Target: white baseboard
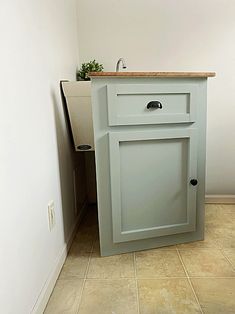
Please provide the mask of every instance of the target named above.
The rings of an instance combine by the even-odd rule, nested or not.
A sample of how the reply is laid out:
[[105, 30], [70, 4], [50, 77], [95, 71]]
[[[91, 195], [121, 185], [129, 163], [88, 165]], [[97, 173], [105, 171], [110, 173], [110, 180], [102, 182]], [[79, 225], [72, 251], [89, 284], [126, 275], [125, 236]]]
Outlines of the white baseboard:
[[87, 206], [87, 203], [84, 203], [80, 213], [76, 219], [71, 231], [71, 232], [66, 243], [55, 261], [54, 266], [45, 283], [33, 308], [31, 313], [34, 314], [42, 314], [44, 311], [54, 287], [66, 258], [70, 247], [76, 234], [77, 228], [84, 214], [85, 210]]
[[208, 204], [235, 204], [235, 195], [206, 195], [205, 199], [205, 203]]

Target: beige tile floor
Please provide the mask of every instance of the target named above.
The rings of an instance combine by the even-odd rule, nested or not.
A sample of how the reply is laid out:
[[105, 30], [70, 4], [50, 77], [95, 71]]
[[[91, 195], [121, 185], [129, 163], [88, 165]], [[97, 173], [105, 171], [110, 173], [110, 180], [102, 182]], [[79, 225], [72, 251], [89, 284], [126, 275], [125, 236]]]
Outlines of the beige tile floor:
[[78, 231], [44, 314], [133, 314], [178, 314], [203, 313], [220, 314], [235, 313], [235, 205], [206, 205], [206, 233], [204, 241], [139, 252], [106, 257], [100, 257], [99, 250], [98, 233], [96, 213], [94, 208], [90, 208]]

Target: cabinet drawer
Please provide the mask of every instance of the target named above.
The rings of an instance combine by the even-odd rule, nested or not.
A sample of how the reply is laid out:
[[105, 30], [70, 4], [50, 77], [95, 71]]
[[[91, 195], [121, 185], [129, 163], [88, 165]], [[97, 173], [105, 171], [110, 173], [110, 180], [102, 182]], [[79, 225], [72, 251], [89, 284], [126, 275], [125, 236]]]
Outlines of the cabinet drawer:
[[107, 84], [108, 122], [109, 126], [126, 125], [153, 124], [176, 123], [186, 123], [195, 122], [196, 117], [197, 85], [193, 84], [180, 84], [176, 85], [162, 84]]

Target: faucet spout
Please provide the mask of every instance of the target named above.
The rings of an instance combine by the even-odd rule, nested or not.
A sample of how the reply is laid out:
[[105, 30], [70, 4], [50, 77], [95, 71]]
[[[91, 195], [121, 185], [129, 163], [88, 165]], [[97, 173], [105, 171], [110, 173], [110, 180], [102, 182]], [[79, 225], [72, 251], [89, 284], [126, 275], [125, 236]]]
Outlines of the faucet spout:
[[116, 72], [119, 72], [120, 63], [122, 63], [122, 68], [125, 69], [127, 68], [126, 63], [124, 59], [125, 58], [121, 58], [117, 61], [116, 68]]

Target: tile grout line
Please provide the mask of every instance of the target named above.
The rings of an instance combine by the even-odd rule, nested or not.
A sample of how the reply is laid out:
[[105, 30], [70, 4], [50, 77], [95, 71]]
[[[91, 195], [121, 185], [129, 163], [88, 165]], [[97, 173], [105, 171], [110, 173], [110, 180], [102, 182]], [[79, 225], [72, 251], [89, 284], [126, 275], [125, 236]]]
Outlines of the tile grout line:
[[235, 267], [230, 260], [225, 254], [223, 249], [221, 249], [221, 253], [223, 256], [228, 262], [231, 266], [233, 271], [235, 271]]
[[[175, 279], [185, 279], [185, 276], [160, 276], [156, 277], [141, 277], [136, 280], [149, 280], [166, 279], [170, 279], [168, 278]], [[119, 278], [111, 278], [112, 281], [119, 281], [125, 279], [132, 280], [130, 279], [135, 279], [135, 277], [121, 277]], [[93, 280], [100, 280], [107, 281], [111, 279], [109, 278], [93, 278], [89, 277], [91, 278], [86, 278], [86, 281]], [[203, 277], [198, 277], [201, 278]], [[229, 277], [224, 277], [227, 278]], [[209, 278], [211, 278], [210, 276]]]
[[[235, 279], [235, 277], [231, 276], [193, 276], [189, 277], [185, 276], [176, 276], [178, 277], [172, 276], [161, 276], [157, 277], [143, 277], [136, 279], [139, 280], [155, 280], [174, 279], [183, 279], [187, 278], [192, 279]], [[104, 281], [108, 281], [111, 279], [109, 278], [86, 278], [86, 281], [98, 281], [100, 280]], [[132, 280], [136, 278], [133, 277], [122, 277], [118, 278], [111, 278], [112, 281], [120, 281], [124, 279]], [[75, 275], [70, 278], [85, 279], [80, 277]], [[69, 279], [60, 279], [61, 281], [64, 280], [71, 280]]]
[[195, 291], [191, 281], [189, 277], [189, 275], [185, 265], [184, 264], [183, 260], [177, 247], [176, 246], [177, 253], [182, 265], [186, 275], [188, 281], [193, 293], [197, 303], [198, 303], [199, 308], [202, 314], [204, 313], [202, 309], [201, 305]]
[[136, 256], [135, 254], [137, 253], [133, 252], [133, 256], [134, 268], [134, 275], [136, 287], [136, 291], [137, 305], [137, 313], [140, 314], [140, 310], [139, 297], [138, 283], [137, 278], [136, 260]]
[[88, 272], [89, 268], [92, 255], [95, 241], [95, 239], [93, 239], [92, 244], [92, 246], [90, 252], [88, 261], [85, 272], [84, 277], [83, 283], [82, 285], [81, 294], [79, 302], [77, 312], [76, 310], [76, 314], [80, 313], [79, 312], [81, 303], [84, 290], [85, 285]]

